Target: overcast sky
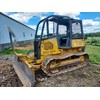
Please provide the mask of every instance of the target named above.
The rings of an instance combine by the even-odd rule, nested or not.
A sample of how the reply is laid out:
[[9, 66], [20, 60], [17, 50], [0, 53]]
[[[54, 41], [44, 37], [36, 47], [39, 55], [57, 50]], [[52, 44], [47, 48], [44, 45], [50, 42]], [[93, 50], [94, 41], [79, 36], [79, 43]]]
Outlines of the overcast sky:
[[100, 32], [100, 12], [5, 12], [4, 14], [8, 15], [8, 16], [13, 18], [31, 27], [34, 29], [35, 29], [38, 22], [42, 19], [49, 15], [55, 15], [53, 14], [60, 15], [65, 15], [70, 17], [79, 19], [83, 20], [83, 27], [84, 33], [85, 33]]

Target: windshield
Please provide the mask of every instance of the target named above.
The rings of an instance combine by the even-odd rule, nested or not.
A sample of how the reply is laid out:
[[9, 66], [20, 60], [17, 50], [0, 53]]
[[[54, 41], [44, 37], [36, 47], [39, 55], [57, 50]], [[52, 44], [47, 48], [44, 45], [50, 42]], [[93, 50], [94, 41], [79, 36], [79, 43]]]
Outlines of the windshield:
[[36, 39], [40, 39], [41, 38], [41, 34], [43, 25], [43, 22], [41, 22], [37, 28], [37, 31], [35, 39], [36, 37]]
[[[39, 24], [37, 31], [36, 38], [39, 39], [41, 39], [39, 38], [44, 39], [48, 39], [46, 38], [54, 37], [56, 35], [57, 29], [57, 23], [56, 23], [52, 21], [48, 21], [48, 25], [46, 21], [44, 24], [44, 28], [43, 26], [43, 22]], [[43, 33], [42, 33], [42, 29], [43, 29]], [[41, 34], [42, 36], [42, 38], [41, 38]]]
[[45, 23], [43, 32], [42, 37], [42, 39], [46, 39], [52, 37], [54, 37], [56, 35], [57, 27], [57, 23], [50, 21], [48, 21], [48, 26], [47, 23]]

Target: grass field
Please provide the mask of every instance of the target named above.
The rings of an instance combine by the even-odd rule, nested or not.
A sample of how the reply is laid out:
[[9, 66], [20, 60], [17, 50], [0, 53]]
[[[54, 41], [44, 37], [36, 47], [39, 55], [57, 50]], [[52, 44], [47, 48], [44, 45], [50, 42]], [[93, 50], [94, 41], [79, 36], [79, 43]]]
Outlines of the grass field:
[[89, 59], [90, 57], [89, 61], [92, 63], [100, 64], [100, 37], [93, 37], [93, 41], [91, 46], [90, 44], [91, 44], [92, 37], [88, 37], [86, 41], [87, 45], [86, 47], [86, 51], [89, 55]]
[[100, 64], [100, 46], [87, 45], [86, 47], [86, 51], [89, 55], [89, 61], [92, 63]]
[[[0, 56], [5, 55], [13, 55], [13, 52], [11, 48], [7, 49], [3, 51], [0, 51]], [[17, 49], [15, 50], [17, 54], [18, 53], [26, 54], [30, 51], [28, 50], [20, 50]]]
[[88, 37], [86, 40], [87, 45], [88, 44], [91, 44], [91, 40], [92, 41], [92, 45], [95, 45], [100, 46], [100, 37], [95, 37], [91, 38], [93, 37]]
[[[87, 44], [85, 52], [86, 51], [89, 55], [89, 61], [92, 63], [100, 64], [100, 46], [88, 45]], [[13, 53], [11, 49], [7, 49], [5, 50], [1, 52], [0, 51], [0, 56], [3, 55], [13, 55]], [[16, 50], [17, 54], [18, 53], [26, 54], [30, 51], [24, 48], [26, 50], [20, 49], [22, 50]]]

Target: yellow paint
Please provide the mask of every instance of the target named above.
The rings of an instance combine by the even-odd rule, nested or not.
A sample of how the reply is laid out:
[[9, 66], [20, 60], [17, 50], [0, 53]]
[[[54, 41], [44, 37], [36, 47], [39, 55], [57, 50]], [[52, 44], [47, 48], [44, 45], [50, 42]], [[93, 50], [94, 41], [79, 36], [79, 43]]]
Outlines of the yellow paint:
[[[42, 41], [41, 48], [41, 55], [45, 55], [43, 54], [47, 55], [56, 54], [60, 53], [60, 49], [58, 49], [58, 46], [56, 38], [53, 38], [49, 39]], [[45, 50], [45, 46], [44, 48], [45, 45], [44, 44], [48, 43], [46, 44], [50, 43], [49, 44], [51, 43], [53, 46], [53, 48], [51, 49]], [[47, 44], [47, 46], [48, 46], [48, 45]]]
[[84, 47], [85, 46], [85, 42], [84, 39], [73, 39], [72, 42], [72, 48], [80, 47]]
[[[50, 55], [56, 55], [61, 53], [61, 49], [58, 48], [58, 44], [57, 44], [57, 41], [56, 38], [51, 38], [51, 39], [43, 40], [41, 44], [41, 58], [40, 59], [36, 61], [36, 63], [41, 63], [47, 56], [50, 56]], [[47, 44], [46, 46], [48, 46], [48, 47], [46, 47], [46, 48], [50, 48], [50, 49], [47, 50], [47, 49], [45, 49], [45, 44]], [[53, 48], [52, 49], [49, 47], [50, 46], [50, 42]], [[48, 45], [49, 44], [49, 45]]]
[[[85, 45], [85, 43], [84, 39], [73, 39], [72, 42], [72, 48], [70, 49], [59, 49], [58, 46], [57, 39], [55, 38], [50, 38], [52, 39], [47, 39], [42, 41], [41, 44], [41, 58], [35, 61], [34, 59], [34, 55], [30, 57], [26, 56], [27, 55], [19, 54], [15, 53], [19, 58], [20, 59], [25, 62], [28, 66], [30, 68], [33, 70], [37, 70], [40, 69], [42, 61], [47, 57], [49, 56], [58, 55], [58, 57], [60, 53], [60, 55], [69, 54], [82, 51], [82, 49]], [[67, 61], [67, 63], [71, 63], [75, 61], [74, 60], [71, 60]], [[60, 63], [63, 65], [66, 64], [66, 61]], [[82, 57], [80, 57], [80, 60], [82, 61], [85, 59]], [[55, 64], [53, 65], [52, 63], [51, 68], [53, 68]]]
[[81, 62], [85, 61], [85, 57], [84, 56], [80, 56], [80, 60]]

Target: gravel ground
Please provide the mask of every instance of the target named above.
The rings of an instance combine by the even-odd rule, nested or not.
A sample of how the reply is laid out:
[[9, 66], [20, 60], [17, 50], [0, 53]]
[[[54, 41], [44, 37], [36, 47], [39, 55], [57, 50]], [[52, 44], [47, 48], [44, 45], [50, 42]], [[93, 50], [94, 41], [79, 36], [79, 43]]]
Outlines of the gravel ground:
[[[46, 80], [42, 82], [38, 82], [36, 85], [36, 87], [99, 87], [100, 85], [100, 65], [94, 65], [90, 64], [85, 67], [77, 70], [60, 75], [52, 77], [50, 77]], [[11, 62], [13, 58], [13, 56], [4, 55], [6, 56], [1, 56], [0, 59], [0, 86], [3, 87], [21, 87], [22, 85], [22, 84], [19, 79], [15, 72], [11, 63]]]
[[[36, 85], [39, 87], [99, 87], [100, 85], [100, 66], [98, 65], [99, 66], [89, 65], [85, 67], [80, 69], [75, 70], [71, 72], [65, 73], [61, 75], [56, 76], [48, 78], [46, 81], [41, 82]], [[99, 67], [99, 71], [97, 70]]]
[[0, 86], [3, 87], [17, 87], [18, 85], [18, 87], [22, 86], [22, 84], [19, 79], [17, 75], [14, 70], [11, 62], [13, 58], [13, 56], [4, 55], [6, 56], [1, 56], [0, 59]]

